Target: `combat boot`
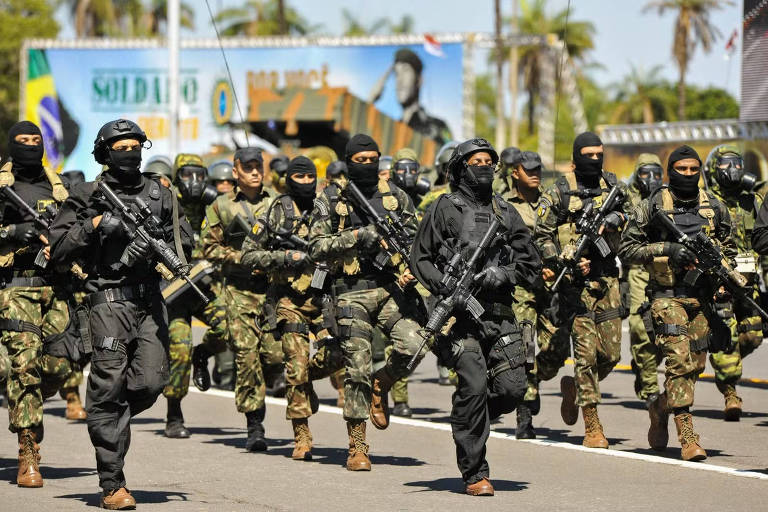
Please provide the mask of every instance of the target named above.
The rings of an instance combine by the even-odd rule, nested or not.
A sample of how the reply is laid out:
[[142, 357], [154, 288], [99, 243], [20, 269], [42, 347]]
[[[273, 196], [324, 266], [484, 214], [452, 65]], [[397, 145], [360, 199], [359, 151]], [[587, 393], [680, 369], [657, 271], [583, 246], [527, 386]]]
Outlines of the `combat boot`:
[[607, 449], [609, 444], [603, 433], [603, 429], [598, 416], [596, 404], [591, 404], [582, 407], [582, 412], [585, 425], [585, 436], [583, 442], [584, 447], [595, 448]]
[[473, 496], [494, 496], [494, 489], [490, 482], [487, 478], [484, 478], [479, 481], [472, 484], [467, 484], [465, 489], [466, 494]]
[[17, 477], [17, 486], [27, 488], [37, 488], [43, 486], [43, 479], [39, 469], [39, 463], [40, 459], [39, 446], [36, 441], [36, 434], [30, 429], [23, 429], [18, 433], [19, 449], [18, 459], [19, 465]]
[[653, 450], [661, 452], [666, 449], [669, 441], [668, 424], [668, 420], [669, 412], [667, 408], [666, 395], [654, 393], [646, 399], [649, 414], [650, 424], [647, 436], [649, 445]]
[[532, 422], [532, 411], [527, 402], [523, 401], [518, 405], [516, 414], [517, 422], [515, 435], [517, 439], [535, 439], [535, 434]]
[[191, 357], [192, 367], [192, 381], [196, 388], [201, 391], [207, 391], [211, 385], [211, 377], [208, 368], [208, 360], [211, 354], [208, 351], [203, 345], [198, 345], [193, 347]]
[[707, 456], [705, 450], [699, 445], [699, 437], [693, 429], [692, 416], [688, 411], [684, 413], [676, 414], [674, 418], [679, 440], [681, 444], [681, 458], [686, 461], [700, 461], [706, 459]]
[[71, 388], [65, 388], [61, 389], [60, 394], [67, 402], [65, 415], [66, 419], [76, 421], [87, 419], [87, 414], [83, 407], [78, 390], [75, 386]]
[[399, 417], [411, 417], [413, 413], [407, 402], [395, 402], [394, 406], [392, 410], [392, 414]]
[[295, 446], [292, 455], [292, 459], [297, 460], [303, 460], [308, 461], [312, 459], [311, 451], [312, 447], [312, 437], [307, 418], [300, 418], [298, 419], [292, 419], [293, 433], [294, 431]]
[[347, 420], [347, 427], [349, 438], [349, 454], [346, 465], [347, 470], [352, 471], [371, 471], [371, 463], [368, 455], [369, 445], [365, 443], [366, 435], [366, 424], [365, 420]]
[[724, 396], [725, 400], [724, 420], [730, 422], [735, 421], [739, 421], [742, 413], [742, 399], [736, 394], [735, 390], [731, 390], [729, 389]]
[[132, 510], [136, 508], [136, 502], [135, 500], [127, 488], [122, 487], [118, 489], [104, 490], [100, 500], [100, 504], [101, 508], [111, 510]]
[[566, 425], [574, 425], [578, 419], [578, 407], [576, 404], [577, 392], [574, 378], [570, 376], [563, 376], [560, 382], [561, 392], [561, 416]]
[[267, 445], [265, 437], [265, 432], [263, 424], [266, 409], [263, 406], [262, 408], [246, 413], [247, 427], [248, 436], [246, 442], [245, 447], [247, 451], [267, 451]]
[[380, 430], [386, 429], [389, 424], [389, 417], [388, 394], [391, 387], [395, 381], [389, 374], [385, 366], [373, 374], [372, 396], [369, 416], [371, 421], [376, 428]]
[[185, 427], [183, 415], [180, 404], [181, 400], [179, 399], [167, 398], [168, 409], [167, 410], [167, 420], [164, 435], [169, 438], [182, 439], [191, 437], [190, 431]]

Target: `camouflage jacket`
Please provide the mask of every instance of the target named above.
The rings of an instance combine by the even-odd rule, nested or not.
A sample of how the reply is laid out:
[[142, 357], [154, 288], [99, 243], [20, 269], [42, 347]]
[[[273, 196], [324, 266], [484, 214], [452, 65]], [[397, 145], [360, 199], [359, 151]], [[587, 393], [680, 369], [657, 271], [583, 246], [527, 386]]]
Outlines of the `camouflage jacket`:
[[[325, 189], [316, 200], [312, 216], [309, 251], [311, 259], [316, 262], [326, 262], [332, 274], [338, 275], [342, 272], [346, 275], [378, 275], [371, 263], [373, 254], [358, 251], [355, 230], [369, 225], [369, 221], [359, 215], [352, 203], [345, 196], [339, 185], [331, 185]], [[374, 208], [383, 207], [383, 209], [397, 213], [412, 239], [417, 229], [416, 212], [412, 202], [407, 194], [390, 182], [381, 180], [377, 191], [370, 200]], [[407, 269], [407, 263], [394, 257], [390, 263], [395, 276]], [[332, 207], [331, 194], [338, 193], [338, 198]]]
[[541, 187], [538, 188], [537, 203], [530, 203], [521, 195], [519, 193], [516, 187], [508, 190], [506, 193], [502, 195], [502, 198], [514, 207], [520, 215], [528, 229], [533, 233], [537, 218], [537, 212], [538, 200], [542, 197], [543, 191]]
[[[253, 235], [251, 231], [256, 224], [256, 219], [264, 215], [274, 194], [268, 189], [262, 189], [260, 193], [251, 201], [243, 193], [238, 191], [235, 195], [220, 195], [206, 210], [206, 217], [203, 223], [201, 236], [203, 256], [215, 264], [221, 264], [222, 274], [230, 283], [234, 283], [237, 279], [250, 280], [253, 276], [258, 274], [253, 269], [241, 264], [242, 248], [245, 239]], [[249, 228], [248, 233], [242, 228], [241, 224]], [[242, 222], [238, 223], [238, 216]]]
[[421, 201], [418, 206], [418, 210], [422, 212], [426, 211], [427, 208], [442, 195], [450, 192], [450, 188], [448, 184], [445, 184], [434, 187], [428, 192], [423, 197]]
[[315, 264], [308, 260], [300, 267], [291, 264], [289, 251], [303, 251], [303, 247], [296, 247], [291, 244], [287, 244], [274, 233], [279, 230], [296, 236], [307, 241], [309, 237], [309, 227], [311, 223], [309, 212], [303, 216], [297, 204], [293, 201], [289, 195], [281, 195], [273, 200], [266, 213], [258, 220], [254, 230], [256, 237], [247, 237], [243, 245], [240, 263], [244, 266], [259, 271], [267, 272], [271, 284], [290, 285], [296, 292], [303, 293], [309, 289]]

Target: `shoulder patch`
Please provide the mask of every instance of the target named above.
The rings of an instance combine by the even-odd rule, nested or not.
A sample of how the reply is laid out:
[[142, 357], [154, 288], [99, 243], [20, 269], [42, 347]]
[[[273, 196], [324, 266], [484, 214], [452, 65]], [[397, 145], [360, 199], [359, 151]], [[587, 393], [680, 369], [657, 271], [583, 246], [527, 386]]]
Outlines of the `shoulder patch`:
[[324, 217], [330, 214], [330, 210], [328, 206], [320, 198], [316, 198], [314, 201], [314, 208], [318, 210], [319, 214]]

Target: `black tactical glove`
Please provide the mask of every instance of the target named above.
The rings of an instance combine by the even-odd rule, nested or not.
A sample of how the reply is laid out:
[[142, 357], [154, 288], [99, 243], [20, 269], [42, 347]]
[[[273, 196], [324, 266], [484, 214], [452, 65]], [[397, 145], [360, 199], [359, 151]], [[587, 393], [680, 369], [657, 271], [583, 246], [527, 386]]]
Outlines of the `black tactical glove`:
[[293, 268], [297, 268], [301, 267], [308, 261], [308, 257], [307, 253], [301, 251], [293, 250], [285, 250], [285, 256], [284, 263], [286, 267]]
[[357, 245], [366, 250], [371, 250], [379, 248], [379, 242], [381, 238], [373, 224], [359, 229], [357, 233]]
[[490, 266], [474, 277], [474, 281], [484, 289], [489, 290], [496, 290], [509, 283], [512, 284], [507, 273], [501, 268], [497, 266]]
[[620, 213], [616, 212], [612, 212], [605, 216], [604, 225], [607, 230], [616, 232], [620, 230], [624, 223], [624, 217]]
[[113, 214], [109, 210], [103, 214], [98, 226], [98, 230], [103, 233], [107, 238], [115, 236], [117, 234], [122, 232], [121, 220], [120, 217]]
[[665, 242], [664, 250], [664, 254], [668, 255], [672, 265], [678, 268], [683, 268], [689, 265], [692, 265], [696, 263], [696, 255], [682, 244], [674, 242]]
[[35, 224], [32, 222], [27, 222], [11, 225], [8, 227], [8, 238], [24, 245], [27, 245], [37, 238], [38, 233]]
[[125, 251], [132, 262], [143, 260], [148, 258], [150, 254], [150, 244], [141, 237], [137, 237], [127, 246]]

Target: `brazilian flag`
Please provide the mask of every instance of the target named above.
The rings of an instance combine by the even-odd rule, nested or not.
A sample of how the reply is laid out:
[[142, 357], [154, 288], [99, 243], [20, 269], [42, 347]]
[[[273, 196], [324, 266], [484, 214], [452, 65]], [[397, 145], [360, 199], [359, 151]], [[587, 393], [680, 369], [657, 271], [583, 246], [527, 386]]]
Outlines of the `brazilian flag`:
[[26, 107], [25, 118], [39, 126], [42, 132], [45, 150], [44, 165], [56, 171], [60, 171], [64, 160], [63, 150], [64, 138], [60, 108], [55, 85], [44, 50], [30, 49], [28, 57], [28, 72], [26, 88]]

